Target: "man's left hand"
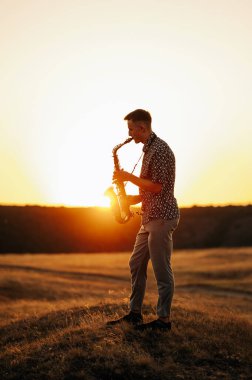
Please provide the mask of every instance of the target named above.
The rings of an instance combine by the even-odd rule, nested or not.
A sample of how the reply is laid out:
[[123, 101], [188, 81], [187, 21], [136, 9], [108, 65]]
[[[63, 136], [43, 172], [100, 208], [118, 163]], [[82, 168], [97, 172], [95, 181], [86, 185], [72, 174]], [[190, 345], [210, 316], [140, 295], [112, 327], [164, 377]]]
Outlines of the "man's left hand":
[[118, 170], [120, 171], [115, 171], [113, 174], [113, 183], [118, 182], [120, 182], [129, 181], [130, 179], [131, 174], [126, 171], [122, 170]]

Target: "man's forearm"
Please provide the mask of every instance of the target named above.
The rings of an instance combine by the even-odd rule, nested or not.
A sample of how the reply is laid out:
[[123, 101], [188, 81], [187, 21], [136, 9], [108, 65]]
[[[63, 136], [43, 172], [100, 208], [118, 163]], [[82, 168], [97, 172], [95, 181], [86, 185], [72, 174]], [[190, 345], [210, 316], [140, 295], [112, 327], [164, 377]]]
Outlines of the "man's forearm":
[[139, 195], [127, 195], [127, 201], [129, 205], [134, 205], [140, 203], [142, 201], [142, 197]]
[[128, 180], [137, 186], [146, 191], [155, 192], [153, 193], [158, 193], [160, 192], [162, 188], [162, 184], [158, 183], [154, 183], [150, 180], [141, 178], [136, 176], [132, 174], [130, 174]]

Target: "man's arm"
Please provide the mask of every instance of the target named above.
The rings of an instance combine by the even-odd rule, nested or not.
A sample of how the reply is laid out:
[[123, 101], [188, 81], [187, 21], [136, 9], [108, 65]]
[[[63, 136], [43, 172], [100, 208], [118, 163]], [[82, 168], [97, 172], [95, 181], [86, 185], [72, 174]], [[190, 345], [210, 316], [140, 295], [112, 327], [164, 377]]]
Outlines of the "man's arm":
[[116, 181], [123, 182], [127, 181], [131, 182], [142, 189], [149, 192], [158, 193], [160, 192], [162, 188], [162, 184], [158, 183], [155, 183], [148, 179], [144, 179], [122, 170], [114, 172], [113, 179], [116, 183]]
[[140, 203], [142, 201], [142, 197], [139, 195], [128, 195], [127, 194], [126, 199], [129, 205], [134, 205]]
[[144, 190], [147, 191], [155, 193], [159, 193], [160, 192], [162, 188], [162, 184], [158, 183], [155, 183], [148, 179], [145, 179], [135, 176], [134, 175], [129, 173], [129, 177], [128, 181], [132, 182], [134, 184]]

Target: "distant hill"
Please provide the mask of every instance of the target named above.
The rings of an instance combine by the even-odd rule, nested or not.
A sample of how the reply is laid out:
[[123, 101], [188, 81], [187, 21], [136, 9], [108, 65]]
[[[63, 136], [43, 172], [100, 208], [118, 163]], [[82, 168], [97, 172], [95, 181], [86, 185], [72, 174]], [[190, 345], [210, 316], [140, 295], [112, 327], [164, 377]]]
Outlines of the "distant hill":
[[[35, 253], [50, 252], [54, 253], [61, 252], [102, 252], [125, 251], [131, 250], [134, 243], [135, 237], [140, 225], [140, 216], [136, 214], [132, 220], [124, 225], [116, 223], [109, 209], [97, 208], [74, 208], [30, 206], [0, 206], [0, 253], [17, 253], [28, 252]], [[191, 248], [245, 246], [252, 246], [252, 205], [246, 206], [202, 207], [182, 208], [180, 224], [174, 235], [174, 248]]]

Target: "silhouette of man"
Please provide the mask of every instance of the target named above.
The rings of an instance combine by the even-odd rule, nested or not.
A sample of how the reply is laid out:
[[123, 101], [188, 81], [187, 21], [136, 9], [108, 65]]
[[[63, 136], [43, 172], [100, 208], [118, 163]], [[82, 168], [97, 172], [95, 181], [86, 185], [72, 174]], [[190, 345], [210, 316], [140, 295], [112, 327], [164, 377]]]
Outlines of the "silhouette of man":
[[[131, 205], [142, 202], [142, 219], [141, 227], [137, 235], [133, 251], [129, 262], [132, 288], [130, 298], [130, 312], [121, 318], [106, 323], [112, 325], [123, 322], [127, 322], [135, 326], [137, 330], [154, 329], [171, 330], [170, 314], [174, 288], [174, 280], [171, 265], [171, 257], [173, 246], [172, 235], [179, 222], [179, 211], [176, 199], [174, 195], [175, 171], [175, 157], [167, 143], [158, 137], [152, 130], [151, 124], [152, 120], [150, 113], [142, 109], [138, 109], [125, 116], [128, 126], [128, 135], [134, 139], [135, 143], [142, 143], [144, 153], [140, 176], [139, 177], [122, 170], [114, 172], [113, 178], [114, 182], [130, 181], [139, 188], [139, 195], [127, 195], [127, 202]], [[146, 286], [148, 261], [151, 260], [158, 287], [157, 319], [149, 323], [143, 323], [142, 312], [142, 307]]]

